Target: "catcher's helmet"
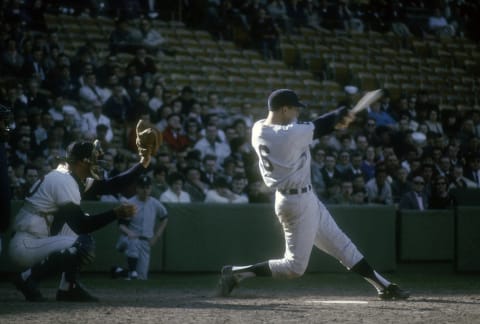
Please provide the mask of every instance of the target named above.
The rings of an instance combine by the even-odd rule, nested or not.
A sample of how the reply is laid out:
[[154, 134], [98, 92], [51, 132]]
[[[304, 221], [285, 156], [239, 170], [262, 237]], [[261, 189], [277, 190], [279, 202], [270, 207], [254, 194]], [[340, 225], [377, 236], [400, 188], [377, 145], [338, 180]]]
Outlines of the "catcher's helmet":
[[75, 142], [69, 145], [67, 149], [67, 163], [72, 164], [79, 162], [85, 162], [90, 164], [90, 173], [93, 178], [97, 179], [101, 179], [101, 172], [105, 165], [105, 161], [102, 160], [103, 156], [103, 151], [98, 140], [95, 140], [93, 143], [85, 141]]

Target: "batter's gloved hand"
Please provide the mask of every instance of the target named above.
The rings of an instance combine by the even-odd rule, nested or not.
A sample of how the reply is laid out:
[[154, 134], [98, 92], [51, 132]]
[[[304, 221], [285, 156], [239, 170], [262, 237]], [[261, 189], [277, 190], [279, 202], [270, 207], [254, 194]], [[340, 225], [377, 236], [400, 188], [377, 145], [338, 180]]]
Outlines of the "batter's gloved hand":
[[162, 141], [162, 136], [160, 132], [150, 123], [144, 120], [140, 119], [136, 126], [136, 144], [138, 152], [142, 159], [142, 163], [147, 162], [147, 167], [151, 156], [156, 154], [156, 153], [159, 148]]
[[355, 119], [355, 115], [353, 112], [349, 111], [347, 111], [341, 118], [339, 122], [335, 125], [335, 129], [340, 130], [346, 129]]
[[125, 203], [113, 209], [114, 212], [118, 220], [128, 220], [132, 218], [135, 215], [136, 211], [136, 206], [132, 204]]

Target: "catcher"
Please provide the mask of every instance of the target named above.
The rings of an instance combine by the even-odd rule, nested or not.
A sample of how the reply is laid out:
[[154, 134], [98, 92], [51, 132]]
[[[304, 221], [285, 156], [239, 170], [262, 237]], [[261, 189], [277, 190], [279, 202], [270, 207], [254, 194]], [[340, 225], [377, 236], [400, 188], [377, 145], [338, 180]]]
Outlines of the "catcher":
[[112, 194], [120, 191], [123, 187], [132, 183], [148, 168], [152, 156], [159, 147], [159, 139], [156, 132], [150, 129], [142, 129], [142, 122], [139, 122], [137, 142], [140, 162], [125, 172], [109, 179], [100, 179], [102, 151], [98, 142], [75, 142], [68, 147], [66, 161], [40, 179], [32, 186], [23, 206], [16, 216], [13, 227], [15, 233], [9, 245], [9, 252], [12, 260], [25, 270], [14, 277], [14, 285], [23, 294], [27, 301], [37, 302], [45, 300], [37, 286], [39, 282], [49, 276], [62, 273], [61, 280], [56, 295], [56, 301], [77, 302], [91, 302], [99, 300], [90, 294], [78, 281], [80, 269], [93, 261], [95, 253], [95, 244], [90, 233], [116, 220], [129, 220], [135, 213], [135, 205], [123, 204], [101, 214], [89, 215], [82, 211], [80, 206], [82, 198], [88, 195]]

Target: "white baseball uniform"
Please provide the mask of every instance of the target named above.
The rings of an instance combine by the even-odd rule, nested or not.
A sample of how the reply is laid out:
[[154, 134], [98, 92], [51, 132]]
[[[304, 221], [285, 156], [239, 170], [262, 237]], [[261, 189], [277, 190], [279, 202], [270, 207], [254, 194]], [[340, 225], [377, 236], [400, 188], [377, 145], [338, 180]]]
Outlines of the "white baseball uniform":
[[327, 209], [312, 190], [310, 165], [311, 161], [310, 146], [313, 140], [314, 127], [313, 123], [292, 123], [288, 125], [265, 125], [265, 118], [256, 122], [252, 129], [252, 144], [259, 158], [259, 166], [264, 182], [268, 187], [276, 189], [275, 200], [275, 212], [283, 228], [286, 244], [284, 258], [276, 260], [269, 260], [269, 266], [274, 277], [294, 277], [302, 275], [307, 267], [313, 245], [336, 258], [349, 269], [364, 257], [356, 247], [337, 225]]
[[127, 257], [135, 258], [138, 259], [136, 269], [139, 279], [147, 280], [150, 261], [150, 247], [149, 240], [154, 237], [155, 220], [162, 220], [166, 218], [168, 213], [163, 204], [153, 197], [148, 197], [146, 201], [139, 200], [137, 196], [134, 196], [127, 201], [137, 207], [137, 212], [128, 225], [129, 230], [139, 235], [139, 237], [134, 239], [129, 239], [126, 235], [121, 235], [116, 248], [121, 249], [125, 246], [126, 248], [125, 253]]
[[29, 267], [45, 258], [55, 251], [60, 251], [64, 249], [70, 248], [77, 239], [77, 235], [65, 224], [60, 232], [54, 236], [50, 236], [50, 228], [54, 219], [54, 213], [58, 210], [58, 206], [70, 203], [80, 205], [81, 197], [79, 187], [76, 181], [65, 166], [60, 164], [58, 168], [50, 172], [43, 178], [38, 180], [32, 187], [33, 194], [29, 197], [25, 198], [25, 204], [20, 210], [15, 219], [13, 227], [15, 234], [10, 243], [9, 250], [10, 255], [13, 261], [21, 266]]

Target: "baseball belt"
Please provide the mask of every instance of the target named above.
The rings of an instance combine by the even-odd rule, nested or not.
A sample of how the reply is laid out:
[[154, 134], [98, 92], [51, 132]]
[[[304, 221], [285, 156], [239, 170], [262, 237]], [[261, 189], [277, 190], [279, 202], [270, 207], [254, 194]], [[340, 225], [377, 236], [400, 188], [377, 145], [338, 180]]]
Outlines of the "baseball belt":
[[312, 189], [312, 186], [310, 184], [307, 186], [302, 188], [296, 189], [298, 188], [288, 189], [279, 189], [278, 191], [284, 195], [293, 195], [302, 194], [308, 192]]
[[22, 208], [32, 214], [34, 214], [43, 218], [44, 218], [47, 223], [48, 226], [50, 226], [52, 221], [51, 217], [48, 216], [52, 216], [52, 213], [49, 213], [40, 211], [34, 207], [31, 203], [27, 202], [26, 201], [22, 207]]

